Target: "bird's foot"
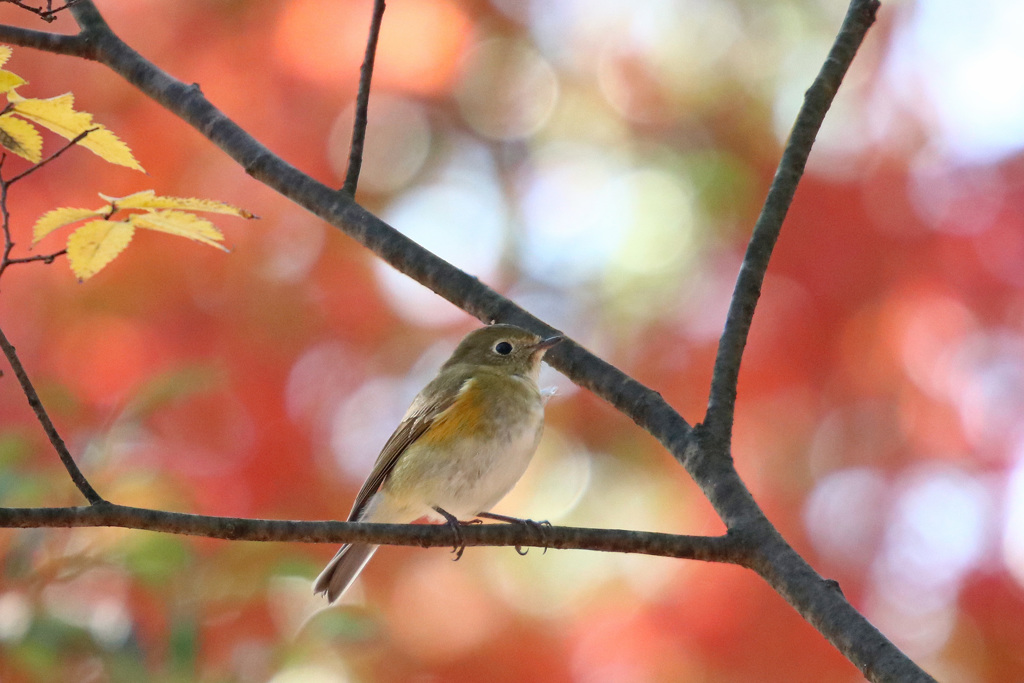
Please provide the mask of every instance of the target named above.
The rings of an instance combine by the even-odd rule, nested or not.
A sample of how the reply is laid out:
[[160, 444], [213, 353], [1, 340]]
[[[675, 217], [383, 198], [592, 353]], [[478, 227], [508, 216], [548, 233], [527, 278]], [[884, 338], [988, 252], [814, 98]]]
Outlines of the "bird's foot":
[[[550, 522], [546, 520], [538, 522], [530, 519], [524, 519], [488, 512], [484, 512], [477, 515], [479, 517], [485, 518], [507, 523], [524, 525], [536, 532], [540, 539], [540, 542], [543, 546], [543, 555], [547, 551], [545, 527], [552, 527]], [[517, 545], [515, 548], [516, 552], [522, 556], [528, 554], [528, 548], [524, 549]]]
[[482, 523], [480, 519], [475, 519], [467, 521], [460, 521], [456, 517], [440, 507], [434, 506], [433, 509], [445, 519], [445, 524], [452, 532], [454, 538], [452, 551], [455, 555], [452, 561], [458, 561], [461, 557], [465, 549], [465, 546], [461, 530], [462, 526]]

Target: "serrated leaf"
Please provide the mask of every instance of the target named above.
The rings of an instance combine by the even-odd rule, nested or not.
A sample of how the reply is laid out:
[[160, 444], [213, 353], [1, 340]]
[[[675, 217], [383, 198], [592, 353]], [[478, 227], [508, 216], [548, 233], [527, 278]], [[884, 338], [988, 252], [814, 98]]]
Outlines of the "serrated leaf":
[[155, 190], [144, 190], [121, 197], [116, 197], [107, 195], [101, 192], [97, 193], [104, 201], [108, 202], [108, 210], [112, 208], [115, 203], [118, 208], [139, 208], [135, 205], [143, 202], [147, 199], [155, 196]]
[[120, 198], [110, 197], [99, 193], [102, 198], [122, 209], [134, 208], [139, 209], [178, 209], [186, 211], [200, 211], [233, 215], [249, 219], [256, 218], [253, 214], [246, 210], [220, 201], [206, 199], [164, 196], [157, 196], [153, 190], [146, 190]]
[[13, 53], [12, 49], [6, 45], [0, 45], [0, 66], [3, 66], [9, 60]]
[[226, 247], [219, 243], [223, 240], [223, 235], [210, 221], [191, 213], [173, 210], [169, 210], [140, 214], [133, 214], [126, 219], [136, 227], [163, 232], [184, 237], [227, 251]]
[[9, 92], [14, 88], [18, 87], [27, 83], [23, 78], [9, 71], [0, 69], [0, 93], [5, 93]]
[[67, 254], [71, 268], [80, 281], [84, 281], [97, 273], [121, 253], [131, 241], [134, 233], [134, 226], [128, 222], [120, 221], [94, 220], [83, 225], [72, 233], [67, 242]]
[[135, 159], [127, 145], [114, 134], [100, 124], [93, 122], [91, 113], [74, 111], [74, 96], [70, 93], [46, 99], [23, 98], [12, 91], [8, 93], [9, 102], [13, 105], [12, 112], [45, 127], [55, 133], [70, 140], [88, 130], [93, 130], [78, 144], [109, 162], [141, 171], [145, 171]]
[[47, 212], [37, 220], [33, 227], [33, 246], [47, 235], [57, 229], [87, 218], [103, 215], [104, 210], [95, 210], [65, 207], [52, 210]]
[[0, 116], [0, 146], [24, 158], [33, 163], [38, 163], [42, 157], [42, 138], [37, 129], [31, 123], [8, 115]]

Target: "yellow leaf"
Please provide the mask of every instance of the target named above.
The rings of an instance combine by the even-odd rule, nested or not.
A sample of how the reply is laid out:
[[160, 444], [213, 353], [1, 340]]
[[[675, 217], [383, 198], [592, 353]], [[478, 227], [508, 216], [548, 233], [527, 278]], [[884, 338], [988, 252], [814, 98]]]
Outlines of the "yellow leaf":
[[8, 115], [0, 116], [0, 144], [6, 149], [34, 163], [41, 161], [42, 139], [37, 129], [31, 124], [26, 121]]
[[74, 96], [70, 93], [46, 99], [23, 98], [12, 91], [8, 93], [9, 102], [13, 105], [13, 112], [50, 130], [70, 140], [88, 130], [93, 130], [78, 143], [109, 162], [142, 171], [141, 165], [136, 161], [127, 145], [110, 131], [101, 125], [92, 121], [92, 114], [75, 111], [73, 107]]
[[168, 210], [149, 213], [130, 215], [127, 220], [137, 227], [168, 233], [184, 237], [227, 251], [225, 247], [220, 243], [223, 239], [222, 233], [209, 221], [194, 214], [181, 211]]
[[67, 254], [71, 268], [80, 281], [90, 278], [111, 262], [130, 242], [134, 233], [134, 228], [130, 223], [121, 221], [94, 220], [83, 225], [72, 233], [67, 242]]
[[153, 190], [146, 190], [120, 198], [110, 197], [99, 193], [102, 198], [121, 209], [179, 209], [187, 211], [198, 211], [228, 214], [250, 219], [255, 217], [252, 213], [232, 205], [214, 200], [205, 199], [164, 196], [157, 196]]
[[19, 86], [23, 85], [27, 82], [21, 77], [9, 71], [0, 69], [0, 93], [6, 93]]
[[144, 190], [122, 197], [115, 197], [107, 195], [101, 192], [97, 194], [104, 200], [108, 202], [108, 210], [116, 204], [118, 208], [139, 208], [147, 199], [155, 196], [155, 190]]
[[0, 66], [2, 66], [9, 60], [12, 55], [12, 49], [8, 46], [4, 45], [0, 45]]
[[39, 218], [33, 227], [33, 246], [44, 237], [55, 230], [83, 219], [103, 215], [104, 211], [79, 208], [71, 208], [65, 207], [49, 211]]

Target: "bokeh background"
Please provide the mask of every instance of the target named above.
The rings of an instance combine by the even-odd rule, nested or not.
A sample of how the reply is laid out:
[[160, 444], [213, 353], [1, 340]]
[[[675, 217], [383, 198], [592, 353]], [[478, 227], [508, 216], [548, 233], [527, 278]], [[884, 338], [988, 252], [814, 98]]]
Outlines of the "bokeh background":
[[[782, 533], [894, 642], [940, 679], [979, 683], [1024, 680], [1024, 94], [1023, 5], [1015, 0], [886, 2], [826, 122], [773, 259], [743, 365], [734, 449], [738, 470]], [[703, 415], [715, 346], [742, 252], [793, 118], [846, 10], [840, 0], [555, 0], [391, 0], [384, 18], [359, 200], [402, 232], [472, 273], [662, 394], [692, 423]], [[53, 207], [100, 205], [96, 192], [119, 196], [140, 190], [229, 201], [262, 216], [258, 223], [218, 217], [232, 250], [229, 255], [167, 235], [139, 234], [127, 252], [89, 283], [77, 284], [64, 261], [13, 268], [0, 282], [0, 318], [81, 466], [105, 497], [120, 503], [207, 514], [292, 519], [343, 519], [378, 450], [410, 400], [475, 320], [387, 267], [356, 243], [261, 186], [196, 133], [96, 64], [17, 48], [7, 67], [31, 81], [20, 94], [44, 98], [66, 92], [130, 145], [149, 176], [111, 166], [78, 149], [13, 190], [9, 202], [17, 249], [28, 246], [31, 222]], [[235, 543], [112, 529], [0, 531], [0, 681], [16, 681], [752, 681], [858, 681], [859, 673], [753, 574], [734, 567], [584, 552], [472, 549], [456, 564], [443, 549], [382, 548], [344, 604], [324, 611], [308, 585], [336, 548], [316, 545]], [[369, 0], [99, 0], [98, 5], [123, 39], [175, 76], [190, 83], [278, 154], [329, 185], [343, 182], [357, 76], [370, 14]], [[536, 463], [498, 511], [565, 524], [700, 534], [723, 530], [696, 487], [653, 440], [603, 403], [547, 368], [544, 383], [558, 387]], [[0, 505], [51, 506], [81, 503], [9, 372], [0, 379]], [[5, 4], [0, 22], [72, 31], [67, 17], [50, 27]], [[60, 249], [62, 234], [47, 238], [41, 251]], [[13, 174], [23, 161], [7, 158], [2, 173]]]

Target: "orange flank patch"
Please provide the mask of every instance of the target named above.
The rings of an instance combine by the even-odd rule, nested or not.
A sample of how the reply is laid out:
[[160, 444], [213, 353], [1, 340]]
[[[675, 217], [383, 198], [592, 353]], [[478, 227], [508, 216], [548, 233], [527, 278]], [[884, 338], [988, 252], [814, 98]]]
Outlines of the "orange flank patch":
[[459, 434], [465, 434], [477, 428], [481, 421], [485, 411], [485, 405], [482, 388], [476, 380], [469, 380], [460, 390], [455, 402], [448, 408], [443, 411], [420, 439], [432, 443], [443, 442]]

